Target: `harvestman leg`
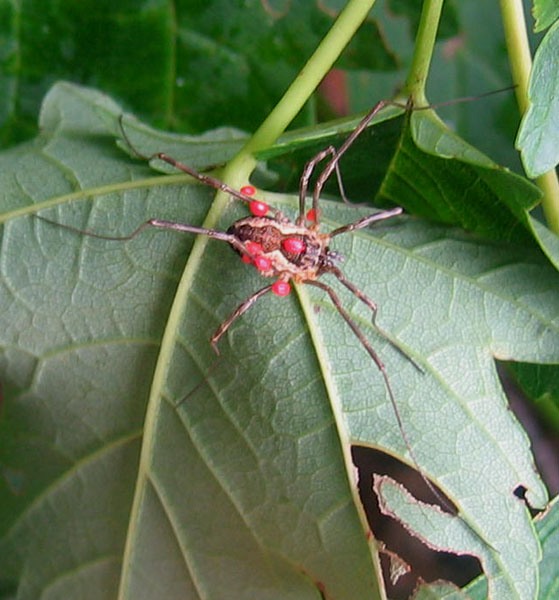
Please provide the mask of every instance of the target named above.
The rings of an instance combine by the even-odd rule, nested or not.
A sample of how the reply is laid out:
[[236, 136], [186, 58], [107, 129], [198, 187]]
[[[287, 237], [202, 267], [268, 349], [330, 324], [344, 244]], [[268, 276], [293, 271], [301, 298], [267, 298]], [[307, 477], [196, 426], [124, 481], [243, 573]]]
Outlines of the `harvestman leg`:
[[320, 152], [306, 164], [300, 180], [299, 198], [300, 212], [297, 223], [302, 225], [305, 215], [305, 200], [309, 182], [316, 165], [329, 155], [332, 157], [318, 177], [313, 191], [312, 206], [318, 219], [320, 196], [323, 188], [333, 171], [335, 170], [342, 198], [347, 202], [339, 168], [339, 161], [342, 156], [354, 142], [357, 137], [362, 133], [381, 109], [388, 105], [396, 104], [390, 101], [379, 101], [365, 116], [351, 133], [344, 141], [338, 149], [330, 146]]
[[373, 326], [379, 335], [384, 339], [416, 368], [420, 373], [424, 373], [424, 369], [409, 355], [407, 351], [389, 336], [386, 331], [381, 328], [376, 322], [378, 311], [378, 305], [366, 295], [354, 284], [346, 278], [342, 271], [336, 267], [332, 267], [327, 271], [334, 275], [344, 286], [371, 310], [372, 316], [371, 321]]
[[[94, 237], [111, 241], [126, 241], [133, 238], [142, 231], [150, 227], [169, 229], [180, 232], [202, 235], [218, 240], [227, 242], [242, 254], [252, 256], [243, 243], [238, 240], [235, 236], [220, 231], [178, 223], [171, 221], [156, 219], [151, 219], [142, 224], [127, 236], [108, 236], [96, 234], [53, 221], [44, 217], [36, 216], [41, 220], [81, 234], [86, 233]], [[226, 333], [235, 320], [249, 310], [257, 301], [261, 297], [272, 290], [273, 283], [259, 290], [246, 299], [219, 327], [213, 335], [210, 341], [213, 349], [219, 356], [219, 350], [217, 345], [222, 336]]]
[[[254, 202], [254, 198], [246, 195], [215, 178], [197, 171], [164, 153], [158, 153], [151, 157], [164, 161], [177, 169], [186, 173], [204, 184], [214, 188], [232, 196], [248, 205], [252, 202]], [[280, 222], [285, 222], [287, 217], [279, 210], [269, 206], [269, 211], [273, 214], [273, 218]]]
[[[215, 189], [223, 192], [232, 196], [248, 205], [255, 199], [231, 187], [225, 183], [209, 175], [204, 174], [197, 171], [191, 167], [177, 160], [163, 152], [156, 153], [150, 156], [143, 155], [134, 147], [124, 129], [123, 122], [123, 114], [119, 119], [120, 128], [124, 139], [126, 143], [135, 155], [146, 162], [156, 159], [160, 160], [189, 175], [204, 184]], [[270, 207], [275, 219], [279, 221], [285, 221], [286, 219], [282, 212], [277, 209]]]
[[390, 381], [384, 364], [361, 330], [344, 307], [339, 297], [331, 287], [317, 280], [308, 280], [303, 283], [319, 288], [328, 294], [335, 308], [358, 339], [378, 368], [383, 378], [388, 394], [394, 415], [409, 455], [414, 465], [417, 469], [427, 486], [437, 499], [451, 512], [455, 512], [455, 508], [435, 487], [431, 482], [420, 466], [404, 426]]
[[[306, 164], [300, 179], [299, 190], [299, 215], [296, 221], [297, 225], [304, 225], [306, 217], [306, 210], [305, 205], [309, 182], [316, 165], [322, 161], [326, 157], [331, 156], [334, 161], [336, 158], [337, 152], [334, 146], [329, 146], [317, 154], [310, 160]], [[335, 170], [338, 186], [342, 200], [347, 204], [351, 204], [346, 195], [338, 163], [336, 160]], [[319, 211], [318, 206], [313, 203], [313, 208], [315, 215], [315, 223], [319, 223]]]
[[365, 228], [376, 222], [388, 219], [403, 213], [403, 209], [400, 207], [395, 207], [395, 208], [378, 212], [367, 216], [357, 221], [340, 227], [329, 233], [330, 238], [341, 234], [354, 231]]
[[[385, 339], [410, 362], [411, 362], [418, 371], [423, 372], [423, 369], [416, 362], [398, 343], [391, 339], [388, 335], [376, 322], [378, 307], [376, 303], [365, 294], [354, 284], [349, 280], [346, 277], [340, 269], [334, 266], [330, 266], [327, 271], [332, 273], [344, 286], [370, 309], [372, 314], [372, 324], [380, 335]], [[353, 223], [348, 224], [337, 229], [330, 233], [331, 237], [341, 234], [361, 229], [366, 227], [373, 223], [399, 215], [403, 212], [402, 208], [397, 207], [392, 209], [376, 213], [363, 218]]]
[[380, 101], [370, 110], [336, 151], [335, 154], [323, 170], [317, 179], [313, 193], [313, 208], [317, 207], [322, 189], [332, 172], [338, 168], [338, 164], [340, 159], [343, 155], [354, 142], [357, 137], [362, 133], [377, 114], [387, 105], [393, 105], [396, 103], [389, 101]]
[[219, 355], [218, 343], [221, 338], [235, 321], [246, 312], [264, 295], [272, 290], [273, 284], [271, 284], [257, 291], [239, 305], [235, 310], [219, 327], [213, 335], [210, 341], [213, 349]]
[[[308, 280], [303, 283], [319, 288], [328, 294], [335, 308], [361, 343], [378, 368], [382, 375], [392, 403], [398, 424], [403, 432], [403, 424], [397, 407], [395, 398], [385, 366], [379, 356], [361, 330], [344, 307], [339, 297], [333, 289], [328, 285], [316, 280]], [[409, 441], [406, 434], [404, 434], [406, 445], [409, 446]]]
[[181, 232], [207, 236], [212, 239], [226, 242], [233, 246], [237, 251], [244, 255], [252, 256], [243, 243], [234, 236], [221, 231], [164, 220], [158, 219], [151, 219], [143, 223], [128, 235], [124, 236], [111, 236], [95, 233], [55, 221], [39, 215], [34, 215], [37, 219], [80, 234], [85, 234], [92, 237], [104, 240], [113, 241], [128, 241], [134, 238], [144, 230], [152, 227]]

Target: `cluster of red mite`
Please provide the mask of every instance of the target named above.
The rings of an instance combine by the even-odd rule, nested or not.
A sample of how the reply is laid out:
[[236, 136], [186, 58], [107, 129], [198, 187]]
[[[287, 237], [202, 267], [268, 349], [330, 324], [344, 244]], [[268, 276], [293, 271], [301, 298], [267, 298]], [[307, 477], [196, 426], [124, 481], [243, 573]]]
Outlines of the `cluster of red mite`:
[[[261, 244], [255, 241], [247, 240], [244, 245], [248, 253], [241, 256], [242, 261], [247, 264], [253, 264], [258, 271], [265, 273], [273, 268], [273, 262], [269, 257], [265, 256], [263, 248]], [[307, 248], [304, 241], [297, 237], [287, 237], [280, 242], [282, 247], [287, 253], [294, 254], [303, 254]], [[251, 214], [256, 217], [265, 217], [269, 211], [269, 205], [261, 200], [254, 200], [248, 203], [248, 207]], [[291, 290], [291, 286], [288, 281], [279, 278], [272, 284], [271, 291], [276, 295], [282, 297], [287, 296]], [[241, 193], [247, 196], [253, 196], [256, 192], [255, 186], [247, 185], [240, 189]], [[306, 214], [306, 219], [312, 222], [316, 222], [316, 210], [310, 209]]]

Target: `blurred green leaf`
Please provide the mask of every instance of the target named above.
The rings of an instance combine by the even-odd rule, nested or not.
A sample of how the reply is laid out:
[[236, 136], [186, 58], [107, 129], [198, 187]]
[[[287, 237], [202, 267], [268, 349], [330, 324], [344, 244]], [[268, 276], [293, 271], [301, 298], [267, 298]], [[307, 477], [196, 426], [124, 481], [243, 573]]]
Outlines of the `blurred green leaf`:
[[517, 147], [521, 152], [524, 167], [529, 177], [534, 178], [554, 168], [559, 161], [559, 66], [557, 58], [559, 54], [559, 20], [546, 34], [535, 54], [529, 89], [530, 106], [523, 118], [517, 140]]
[[[449, 28], [444, 31], [452, 37], [439, 33], [427, 84], [427, 96], [438, 112], [455, 132], [497, 162], [517, 171], [521, 171], [521, 163], [513, 145], [519, 122], [518, 110], [512, 90], [481, 99], [475, 99], [477, 95], [505, 88], [513, 84], [505, 45], [503, 41], [499, 3], [482, 0], [459, 1], [447, 0], [444, 4], [443, 20], [447, 12], [457, 24], [455, 29]], [[402, 89], [413, 55], [416, 30], [409, 22], [423, 3], [405, 0], [406, 12], [396, 15], [385, 2], [377, 2], [372, 14], [379, 21], [386, 44], [397, 49], [399, 70], [384, 73], [360, 71], [348, 73], [350, 84], [351, 114], [367, 110], [378, 100], [394, 97]], [[453, 103], [456, 98], [473, 98], [469, 101]], [[445, 107], [436, 105], [450, 101]]]
[[[200, 2], [183, 0], [171, 3], [160, 0], [128, 0], [124, 3], [66, 0], [54, 4], [31, 0], [21, 4], [0, 0], [0, 30], [2, 37], [0, 57], [0, 139], [5, 145], [34, 135], [40, 101], [54, 81], [61, 79], [96, 86], [113, 94], [137, 114], [159, 126], [177, 130], [201, 132], [221, 124], [254, 131], [275, 104], [345, 2], [337, 0], [325, 4], [277, 2]], [[498, 5], [481, 0], [447, 2], [429, 84], [429, 97], [434, 103], [499, 89], [511, 84], [506, 53], [499, 34], [500, 21]], [[336, 66], [348, 73], [348, 93], [351, 114], [368, 109], [378, 99], [391, 97], [402, 87], [413, 51], [418, 2], [408, 2], [396, 14], [389, 3], [378, 0], [370, 16]], [[459, 133], [500, 163], [515, 167], [519, 164], [510, 141], [515, 134], [518, 118], [512, 94], [494, 98], [461, 104], [444, 108], [445, 118], [454, 125]], [[295, 125], [312, 124], [316, 119], [314, 104], [310, 104]]]
[[[143, 162], [128, 157], [114, 145], [121, 107], [96, 92], [60, 84], [46, 98], [41, 119], [41, 137], [3, 154], [0, 181], [3, 196], [1, 370], [6, 399], [0, 442], [2, 472], [19, 474], [19, 488], [5, 475], [0, 500], [0, 581], [19, 582], [19, 597], [113, 597], [118, 584], [126, 598], [194, 597], [199, 589], [214, 597], [317, 598], [318, 588], [336, 599], [372, 598], [377, 592], [373, 543], [368, 543], [350, 455], [351, 444], [376, 447], [413, 465], [378, 370], [325, 296], [301, 284], [290, 299], [264, 298], [235, 324], [221, 346], [222, 357], [216, 363], [208, 342], [213, 331], [242, 300], [263, 285], [258, 273], [243, 266], [226, 245], [172, 232], [147, 231], [124, 244], [85, 236], [32, 218], [37, 214], [100, 234], [125, 235], [151, 216], [224, 229], [245, 211], [233, 202], [217, 215], [211, 192], [181, 176], [155, 176]], [[370, 315], [357, 299], [340, 291], [345, 305], [386, 363], [407, 437], [422, 468], [461, 509], [449, 542], [458, 545], [461, 532], [475, 530], [499, 566], [489, 580], [496, 599], [534, 597], [539, 550], [526, 506], [512, 492], [521, 484], [531, 505], [543, 507], [547, 494], [534, 469], [527, 438], [507, 409], [493, 359], [546, 363], [559, 362], [557, 274], [537, 250], [522, 245], [483, 242], [461, 232], [404, 218], [336, 240], [347, 276], [380, 305], [378, 324], [426, 371], [422, 375], [371, 328]], [[326, 230], [357, 219], [365, 211], [325, 200], [323, 210]], [[267, 193], [262, 196], [292, 215], [298, 203], [294, 196]], [[151, 143], [149, 131], [132, 124], [127, 130], [134, 145]], [[188, 138], [183, 156], [193, 152], [198, 141]], [[501, 594], [504, 579], [511, 595]]]
[[157, 120], [168, 120], [172, 113], [172, 101], [175, 84], [175, 18], [173, 4], [162, 0], [132, 0], [116, 3], [105, 0], [98, 1], [86, 0], [78, 2], [67, 0], [46, 3], [34, 0], [20, 4], [2, 0], [5, 45], [2, 57], [3, 66], [0, 81], [2, 114], [4, 123], [2, 139], [6, 141], [21, 138], [34, 129], [38, 109], [42, 97], [55, 80], [64, 79], [105, 87], [123, 100], [134, 105], [140, 113], [155, 115]]
[[[0, 29], [3, 41], [0, 53], [0, 139], [7, 143], [27, 137], [35, 130], [36, 115], [42, 98], [54, 81], [63, 79], [107, 89], [136, 112], [157, 124], [182, 130], [203, 131], [218, 124], [240, 127], [252, 131], [265, 118], [333, 22], [344, 3], [337, 1], [329, 5], [301, 2], [247, 2], [216, 0], [201, 3], [194, 0], [128, 0], [116, 3], [106, 0], [65, 0], [55, 3], [32, 0], [22, 3], [0, 0]], [[386, 46], [372, 17], [357, 34], [340, 63], [340, 67], [386, 70], [395, 67], [394, 51]]]
[[536, 20], [535, 31], [543, 31], [553, 24], [559, 17], [559, 4], [554, 0], [533, 0], [533, 15]]

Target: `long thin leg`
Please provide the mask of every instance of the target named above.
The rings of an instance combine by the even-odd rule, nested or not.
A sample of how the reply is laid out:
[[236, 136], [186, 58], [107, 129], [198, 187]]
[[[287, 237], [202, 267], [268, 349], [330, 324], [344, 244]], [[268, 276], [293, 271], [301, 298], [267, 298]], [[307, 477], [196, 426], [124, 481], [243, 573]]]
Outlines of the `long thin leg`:
[[[392, 397], [392, 389], [383, 363], [378, 355], [360, 329], [343, 306], [338, 296], [331, 287], [317, 280], [307, 280], [302, 283], [318, 287], [327, 293], [335, 307], [357, 337], [377, 366], [383, 375], [390, 395]], [[377, 308], [376, 305], [371, 301], [370, 307], [374, 307], [375, 312]]]
[[175, 404], [175, 408], [177, 408], [199, 391], [202, 387], [208, 383], [208, 380], [211, 374], [222, 364], [223, 360], [221, 357], [216, 357], [208, 369], [203, 373], [202, 378], [196, 385], [192, 388]]
[[373, 223], [394, 217], [403, 213], [403, 209], [400, 207], [394, 207], [396, 208], [375, 213], [357, 221], [340, 227], [329, 233], [330, 237], [333, 237], [345, 233], [365, 228]]
[[397, 104], [391, 101], [383, 101], [377, 103], [365, 116], [337, 150], [317, 179], [313, 193], [313, 205], [318, 204], [323, 186], [330, 176], [333, 170], [337, 169], [337, 165], [340, 159], [343, 155], [354, 142], [357, 137], [362, 133], [373, 119], [385, 106]]
[[328, 156], [335, 156], [336, 152], [334, 146], [330, 146], [321, 151], [306, 163], [300, 178], [299, 189], [299, 215], [297, 221], [297, 225], [301, 225], [305, 222], [306, 208], [306, 197], [308, 190], [309, 181], [315, 168], [318, 163]]
[[231, 187], [225, 183], [211, 176], [199, 172], [163, 152], [159, 152], [149, 158], [149, 160], [156, 159], [162, 160], [179, 170], [186, 173], [204, 184], [226, 193], [237, 198], [246, 204], [249, 204], [254, 199]]
[[[256, 199], [246, 195], [216, 178], [199, 172], [166, 154], [161, 152], [156, 154], [149, 159], [155, 158], [164, 161], [177, 169], [186, 173], [204, 184], [228, 194], [245, 203], [247, 206]], [[269, 209], [275, 219], [281, 221], [285, 221], [285, 216], [280, 210], [270, 207]]]
[[136, 234], [139, 229], [151, 226], [185, 233], [191, 233], [200, 235], [204, 235], [213, 239], [227, 242], [238, 251], [242, 255], [246, 254], [252, 258], [252, 254], [247, 250], [244, 244], [233, 235], [221, 231], [179, 223], [171, 221], [156, 219], [151, 219], [136, 229]]
[[229, 194], [248, 204], [254, 199], [242, 193], [213, 177], [199, 172], [189, 166], [178, 161], [164, 152], [160, 152], [149, 156], [143, 154], [133, 145], [124, 128], [123, 119], [124, 115], [120, 115], [119, 120], [119, 124], [124, 140], [132, 152], [139, 158], [148, 162], [154, 159], [158, 159], [163, 161], [179, 170], [184, 172], [206, 185]]
[[415, 467], [430, 490], [434, 495], [442, 504], [455, 513], [455, 509], [449, 502], [435, 487], [428, 478], [419, 464], [407, 434], [398, 408], [393, 390], [384, 364], [358, 326], [343, 306], [339, 297], [331, 287], [319, 281], [306, 280], [304, 283], [320, 288], [328, 294], [335, 308], [359, 340], [380, 371], [384, 380], [385, 385], [399, 429], [410, 457]]
[[190, 233], [198, 235], [204, 235], [213, 239], [229, 243], [238, 253], [254, 258], [253, 254], [246, 248], [245, 244], [232, 235], [221, 231], [179, 223], [171, 221], [156, 219], [151, 219], [143, 223], [128, 235], [124, 236], [110, 236], [92, 232], [57, 222], [35, 214], [35, 218], [68, 230], [77, 233], [104, 240], [113, 241], [129, 241], [146, 229], [153, 227], [181, 232], [182, 233]]
[[348, 203], [343, 186], [339, 165], [339, 161], [342, 156], [354, 142], [357, 137], [362, 133], [381, 109], [388, 105], [403, 106], [393, 101], [380, 101], [365, 116], [337, 150], [334, 146], [330, 146], [321, 151], [306, 164], [300, 180], [299, 193], [299, 216], [296, 223], [300, 225], [304, 223], [305, 215], [305, 201], [311, 176], [318, 163], [330, 156], [330, 160], [318, 177], [313, 191], [312, 204], [316, 216], [319, 216], [319, 203], [322, 190], [326, 182], [335, 170], [339, 187], [344, 202]]
[[361, 291], [357, 286], [347, 279], [341, 270], [336, 267], [332, 267], [327, 270], [331, 273], [353, 294], [371, 310], [372, 315], [371, 322], [378, 334], [391, 344], [390, 345], [409, 361], [419, 372], [424, 373], [422, 368], [396, 341], [392, 340], [388, 334], [376, 323], [378, 308], [377, 304]]
[[[309, 183], [312, 174], [317, 165], [326, 157], [331, 156], [333, 160], [336, 155], [336, 150], [334, 146], [328, 146], [307, 162], [300, 179], [299, 190], [299, 215], [296, 223], [299, 225], [304, 225], [306, 217], [306, 210], [305, 206]], [[346, 204], [351, 204], [346, 195], [338, 163], [336, 161], [335, 169], [338, 186], [342, 199]], [[313, 197], [313, 208], [315, 216], [315, 224], [319, 223], [319, 209], [317, 199]]]
[[208, 236], [208, 237], [229, 243], [242, 253], [248, 253], [243, 244], [232, 235], [216, 230], [159, 219], [151, 219], [143, 223], [129, 234], [124, 236], [112, 236], [100, 234], [86, 230], [81, 229], [49, 219], [39, 215], [34, 215], [37, 219], [67, 230], [84, 235], [110, 241], [129, 241], [146, 229], [153, 227], [172, 230], [185, 233], [190, 233]]
[[269, 285], [256, 292], [248, 298], [240, 305], [234, 311], [219, 327], [213, 335], [210, 341], [213, 349], [219, 355], [219, 350], [217, 345], [222, 336], [224, 335], [236, 319], [241, 316], [251, 308], [258, 300], [261, 297], [272, 290], [273, 285]]
[[[377, 325], [376, 320], [378, 308], [376, 304], [349, 280], [348, 280], [340, 269], [334, 266], [330, 266], [327, 271], [331, 273], [348, 289], [372, 311], [372, 324], [380, 335], [385, 339], [410, 362], [411, 362], [418, 371], [423, 372], [423, 370], [409, 354], [397, 343], [391, 339], [385, 331]], [[365, 228], [373, 223], [399, 215], [404, 211], [400, 206], [389, 210], [378, 212], [363, 218], [353, 223], [348, 224], [337, 229], [330, 233], [331, 237], [341, 234]]]
[[[141, 153], [134, 147], [124, 129], [122, 115], [119, 119], [120, 128], [125, 141], [134, 154], [143, 160], [148, 161], [158, 159], [189, 175], [204, 184], [215, 189], [228, 194], [234, 197], [248, 205], [255, 199], [235, 189], [225, 183], [209, 175], [204, 174], [197, 171], [191, 167], [175, 159], [164, 152], [160, 152], [150, 156], [147, 156]], [[271, 208], [274, 218], [280, 220], [285, 220], [285, 216], [279, 210]]]
[[306, 164], [300, 180], [299, 196], [300, 206], [300, 212], [298, 224], [303, 222], [305, 210], [305, 200], [308, 189], [309, 180], [317, 164], [328, 156], [332, 157], [317, 179], [313, 193], [313, 207], [317, 212], [321, 193], [324, 185], [335, 169], [341, 194], [345, 202], [348, 202], [343, 187], [341, 175], [339, 168], [339, 160], [354, 142], [357, 137], [364, 131], [373, 119], [387, 105], [406, 107], [396, 102], [383, 100], [377, 103], [365, 116], [345, 140], [337, 150], [334, 146], [330, 146], [321, 151]]

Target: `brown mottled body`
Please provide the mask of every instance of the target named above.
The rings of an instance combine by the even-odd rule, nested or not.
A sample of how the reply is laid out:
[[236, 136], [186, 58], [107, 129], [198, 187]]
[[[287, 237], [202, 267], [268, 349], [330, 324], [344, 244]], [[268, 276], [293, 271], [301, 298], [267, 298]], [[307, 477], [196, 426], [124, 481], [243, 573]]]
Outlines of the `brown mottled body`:
[[[331, 267], [338, 255], [329, 250], [330, 235], [319, 232], [308, 227], [298, 225], [289, 221], [282, 222], [268, 217], [247, 217], [237, 221], [230, 226], [227, 233], [233, 236], [243, 243], [249, 241], [259, 244], [262, 248], [262, 255], [270, 260], [272, 266], [269, 270], [259, 271], [263, 276], [270, 277], [283, 276], [284, 279], [292, 279], [298, 283], [307, 280], [314, 280]], [[298, 239], [304, 242], [305, 250], [299, 253], [290, 252], [285, 249], [284, 242], [288, 239]]]

